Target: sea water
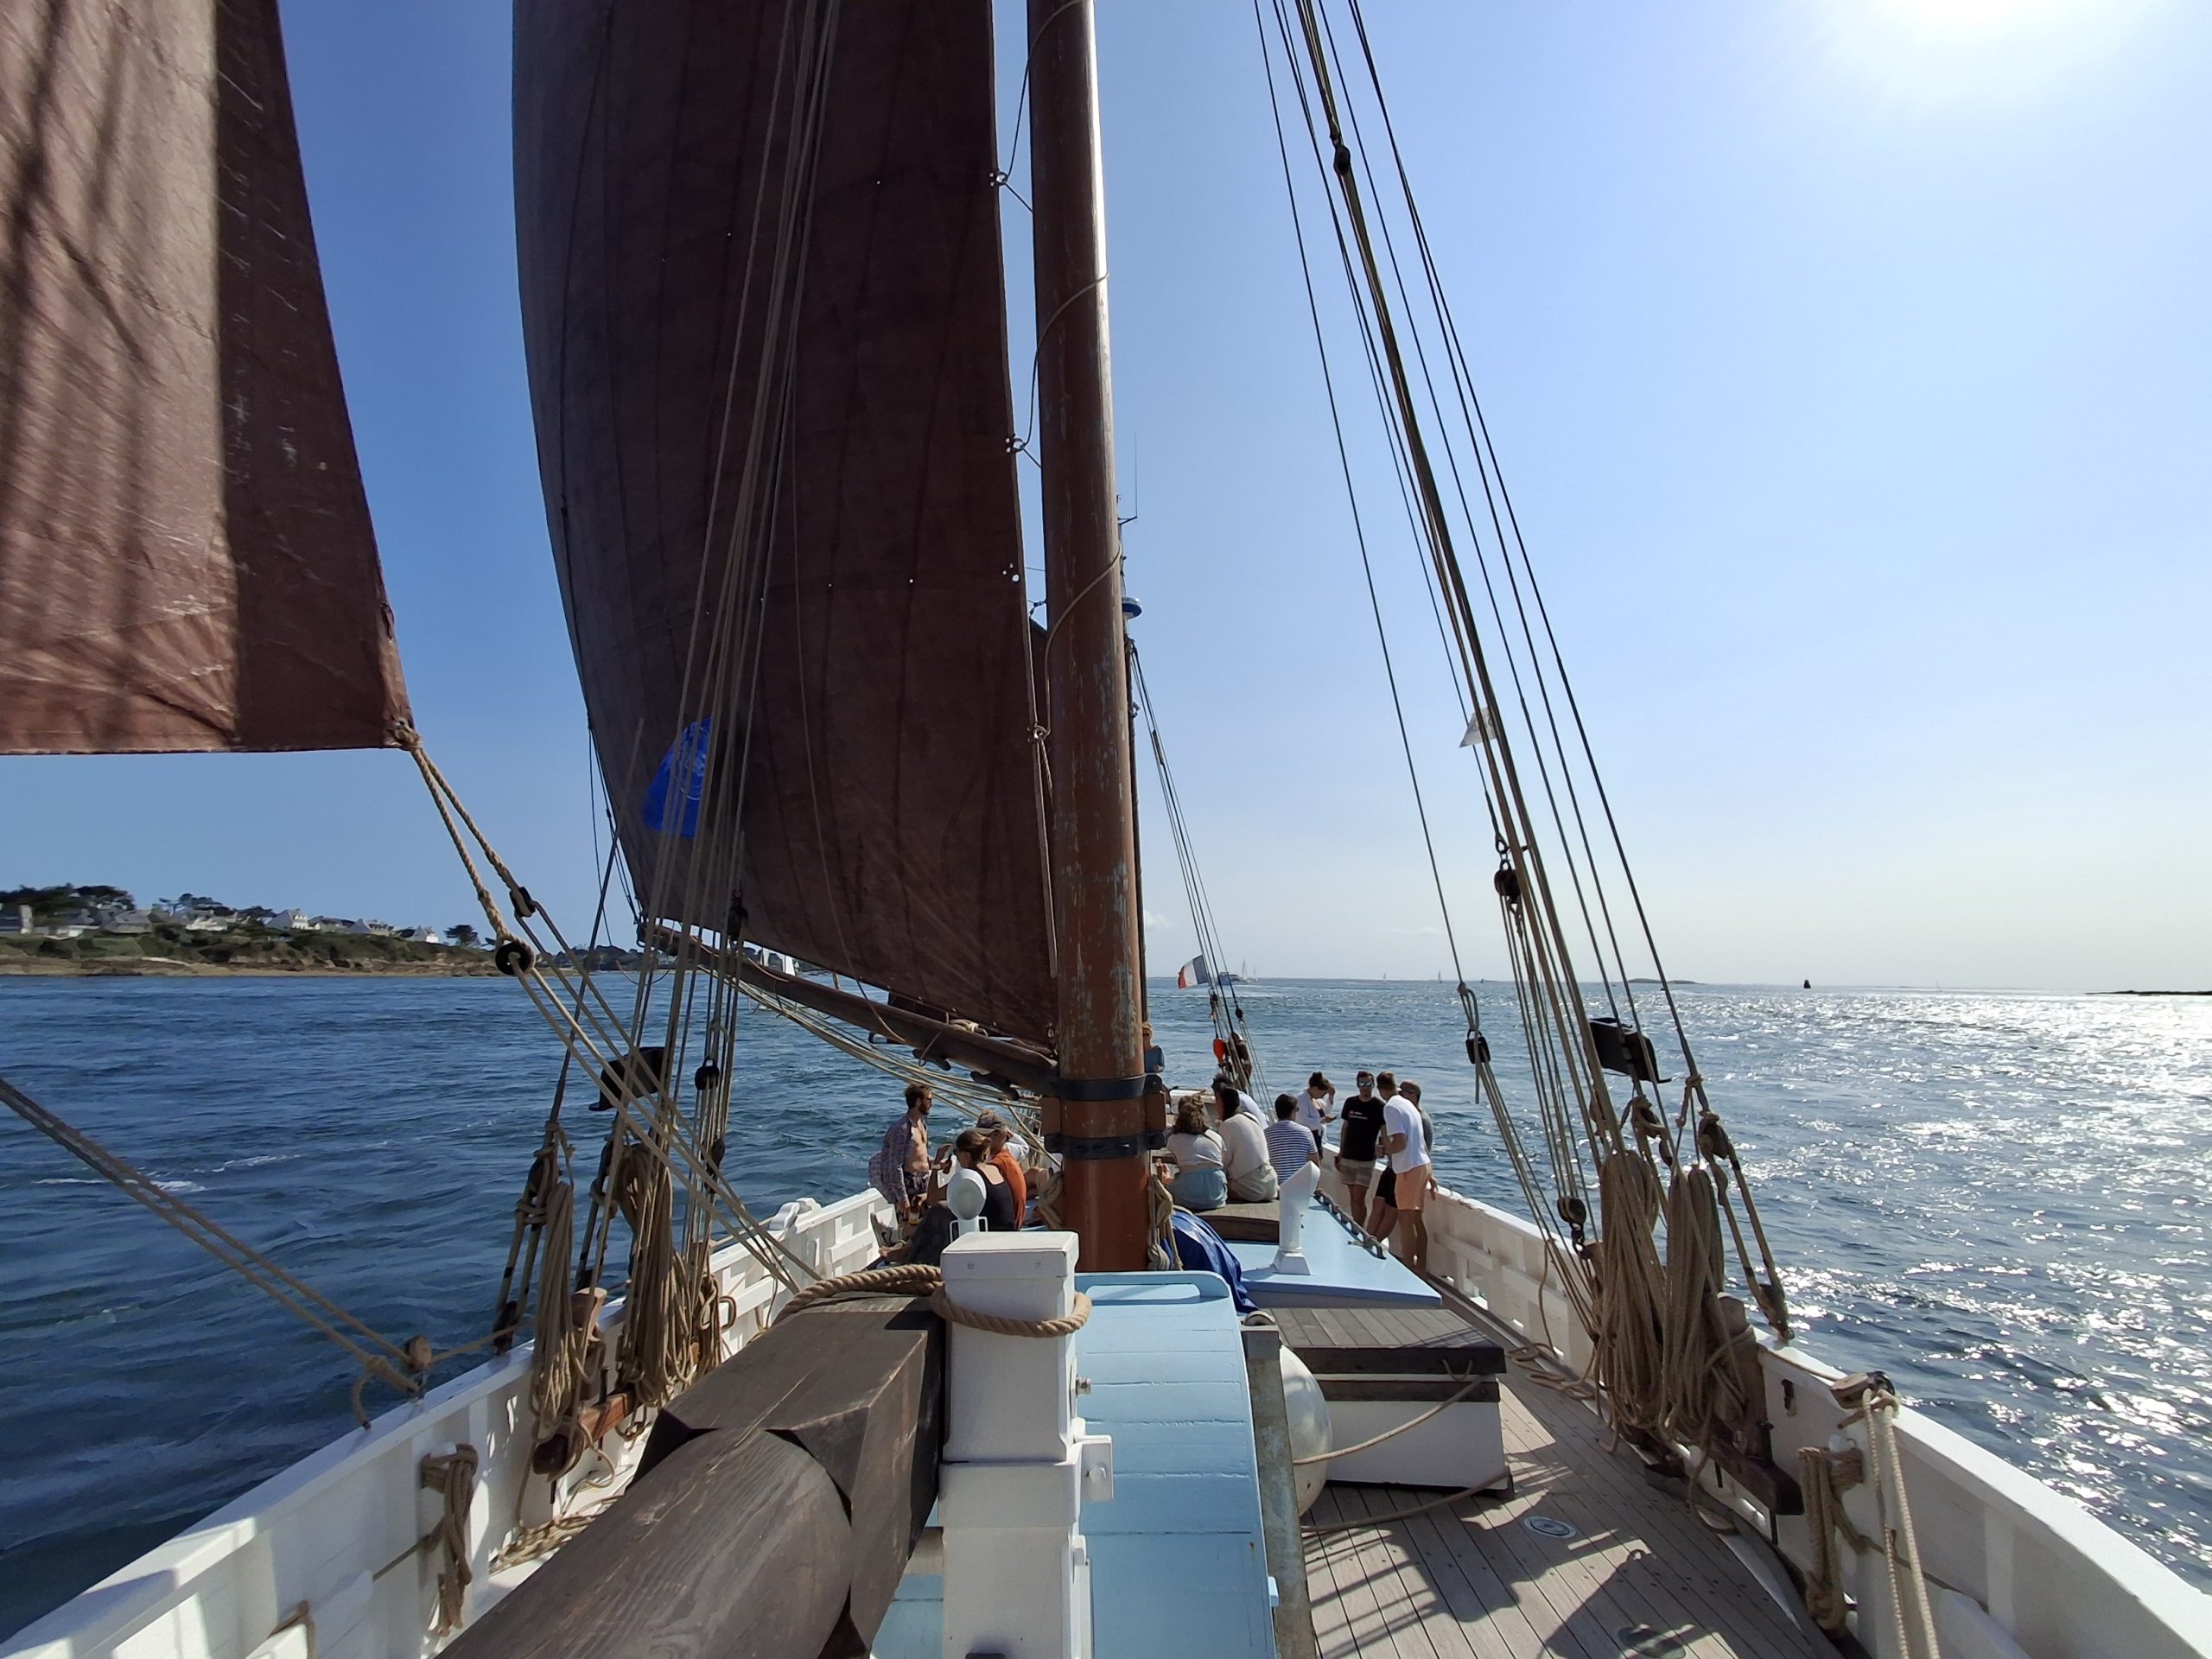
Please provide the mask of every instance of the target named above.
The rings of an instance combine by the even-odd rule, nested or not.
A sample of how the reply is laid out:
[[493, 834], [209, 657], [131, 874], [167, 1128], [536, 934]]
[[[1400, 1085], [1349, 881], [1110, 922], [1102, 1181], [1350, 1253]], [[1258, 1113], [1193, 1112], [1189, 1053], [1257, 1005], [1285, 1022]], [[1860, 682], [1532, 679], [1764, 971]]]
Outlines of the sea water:
[[[2063, 1490], [2197, 1584], [2212, 1587], [2212, 1261], [2205, 1187], [2212, 1166], [2212, 1001], [1954, 992], [1688, 987], [1677, 995], [1702, 1070], [1750, 1172], [1808, 1346], [1844, 1369], [1885, 1368], [1913, 1404]], [[520, 1187], [561, 1063], [557, 1046], [514, 985], [501, 979], [0, 979], [0, 1072], [388, 1335], [460, 1344], [487, 1329]], [[353, 1368], [338, 1351], [6, 1113], [0, 1120], [0, 1632], [16, 1627], [348, 1427]], [[1392, 1067], [1424, 1083], [1446, 1184], [1518, 1211], [1522, 1201], [1471, 1086], [1456, 997], [1435, 982], [1287, 982], [1238, 987], [1273, 1086], [1293, 1090], [1319, 1067], [1348, 1092], [1357, 1069]], [[853, 1192], [899, 1100], [897, 1083], [766, 1015], [747, 1015], [726, 1166], [756, 1209]], [[1205, 995], [1158, 984], [1152, 1012], [1174, 1083], [1200, 1084], [1211, 1074]], [[1520, 1069], [1508, 987], [1476, 988], [1508, 1078]], [[571, 1091], [570, 1129], [586, 1147], [597, 1122]]]

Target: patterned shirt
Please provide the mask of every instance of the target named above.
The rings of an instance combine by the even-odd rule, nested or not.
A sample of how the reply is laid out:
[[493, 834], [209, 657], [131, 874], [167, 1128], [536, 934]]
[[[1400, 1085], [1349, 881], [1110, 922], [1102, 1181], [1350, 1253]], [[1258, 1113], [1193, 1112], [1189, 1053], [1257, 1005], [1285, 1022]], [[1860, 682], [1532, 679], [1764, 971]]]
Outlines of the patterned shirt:
[[902, 1210], [918, 1204], [927, 1193], [926, 1175], [917, 1175], [912, 1167], [916, 1131], [908, 1114], [902, 1111], [886, 1130], [880, 1150], [869, 1162], [869, 1181], [886, 1198]]

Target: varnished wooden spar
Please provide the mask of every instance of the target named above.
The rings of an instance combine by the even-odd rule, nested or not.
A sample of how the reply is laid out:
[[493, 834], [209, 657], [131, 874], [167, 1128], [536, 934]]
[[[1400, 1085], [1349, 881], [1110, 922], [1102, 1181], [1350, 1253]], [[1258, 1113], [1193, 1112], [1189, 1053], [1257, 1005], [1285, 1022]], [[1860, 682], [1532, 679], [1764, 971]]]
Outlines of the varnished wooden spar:
[[1062, 1213], [1079, 1237], [1086, 1271], [1142, 1270], [1148, 1242], [1140, 1025], [1141, 1004], [1129, 715], [1115, 472], [1093, 10], [1090, 0], [1030, 0], [1031, 137], [1041, 512], [1051, 635], [1044, 665], [1049, 696], [1053, 923], [1057, 959], [1057, 1040], [1065, 1088], [1046, 1108], [1047, 1147], [1063, 1154]]
[[922, 1304], [898, 1297], [809, 1309], [780, 1322], [662, 1410], [632, 1483], [619, 1502], [447, 1649], [461, 1659], [800, 1659], [866, 1655], [936, 1496], [943, 1430], [943, 1325]]
[[[1057, 1075], [1048, 1056], [1016, 1041], [991, 1035], [799, 976], [781, 974], [740, 954], [734, 966], [741, 982], [838, 1020], [872, 1035], [887, 1036], [911, 1046], [924, 1060], [941, 1059], [1035, 1092], [1047, 1092]], [[702, 963], [725, 973], [730, 970], [729, 958], [723, 953], [695, 942], [689, 946]], [[682, 943], [672, 929], [655, 928], [655, 943], [671, 952]]]

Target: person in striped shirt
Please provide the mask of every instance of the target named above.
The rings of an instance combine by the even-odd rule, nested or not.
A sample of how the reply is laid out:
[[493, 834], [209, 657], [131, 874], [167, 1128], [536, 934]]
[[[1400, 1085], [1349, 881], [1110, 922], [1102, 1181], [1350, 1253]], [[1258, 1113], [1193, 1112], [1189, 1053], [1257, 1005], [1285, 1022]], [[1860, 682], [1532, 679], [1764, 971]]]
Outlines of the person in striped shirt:
[[1264, 1133], [1268, 1154], [1279, 1183], [1287, 1182], [1306, 1163], [1320, 1161], [1319, 1144], [1316, 1135], [1301, 1120], [1298, 1098], [1286, 1093], [1278, 1096], [1274, 1103], [1275, 1118]]

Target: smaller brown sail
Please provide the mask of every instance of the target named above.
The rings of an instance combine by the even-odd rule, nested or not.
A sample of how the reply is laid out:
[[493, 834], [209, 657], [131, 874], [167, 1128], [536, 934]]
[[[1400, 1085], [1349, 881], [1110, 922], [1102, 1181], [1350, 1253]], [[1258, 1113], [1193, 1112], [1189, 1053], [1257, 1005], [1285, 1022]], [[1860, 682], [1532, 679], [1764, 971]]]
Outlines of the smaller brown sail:
[[408, 710], [316, 257], [285, 69], [276, 0], [165, 0], [151, 6], [76, 0], [0, 0], [0, 753], [315, 749], [384, 746]]

